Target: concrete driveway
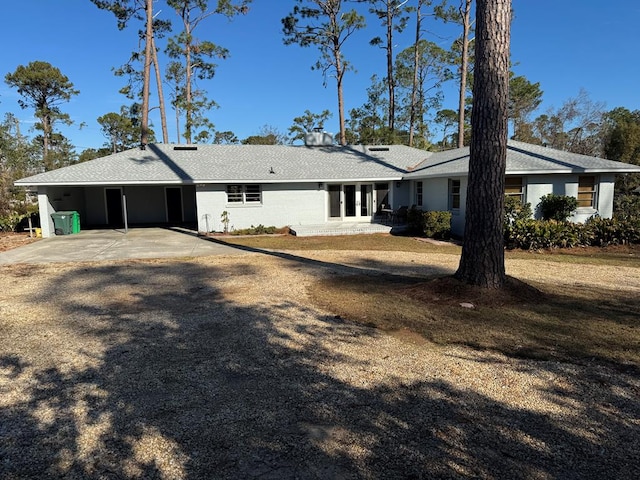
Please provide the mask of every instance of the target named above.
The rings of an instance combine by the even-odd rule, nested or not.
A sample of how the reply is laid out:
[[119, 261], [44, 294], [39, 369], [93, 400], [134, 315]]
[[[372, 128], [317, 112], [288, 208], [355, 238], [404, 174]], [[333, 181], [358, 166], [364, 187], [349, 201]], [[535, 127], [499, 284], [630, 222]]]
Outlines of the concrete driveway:
[[73, 262], [176, 257], [186, 257], [231, 254], [238, 254], [239, 250], [199, 237], [192, 231], [180, 229], [150, 228], [132, 228], [126, 234], [120, 230], [86, 230], [74, 235], [57, 236], [40, 240], [28, 245], [0, 253], [0, 264]]

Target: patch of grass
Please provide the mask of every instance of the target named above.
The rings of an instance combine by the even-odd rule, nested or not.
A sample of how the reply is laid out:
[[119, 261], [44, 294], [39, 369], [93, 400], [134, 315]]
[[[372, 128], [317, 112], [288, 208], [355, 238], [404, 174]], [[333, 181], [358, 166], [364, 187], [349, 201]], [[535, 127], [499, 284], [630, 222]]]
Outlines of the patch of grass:
[[[398, 236], [387, 234], [367, 234], [359, 235], [301, 237], [289, 235], [266, 236], [234, 238], [228, 236], [220, 239], [228, 243], [261, 249], [278, 250], [323, 250], [392, 251], [436, 253], [459, 255], [461, 251], [460, 246], [454, 243], [442, 242], [436, 242], [426, 239], [407, 236]], [[601, 264], [634, 267], [640, 267], [640, 245], [625, 245], [600, 248], [594, 247], [583, 247], [537, 251], [507, 250], [504, 255], [508, 259], [525, 259], [584, 264]]]
[[364, 235], [325, 236], [307, 237], [298, 237], [290, 235], [268, 237], [264, 236], [247, 238], [233, 238], [225, 237], [224, 241], [228, 243], [250, 247], [275, 250], [350, 250], [361, 251], [365, 250], [382, 251], [425, 252], [451, 254], [460, 254], [460, 247], [452, 243], [440, 242], [431, 242], [406, 236], [396, 236], [388, 234], [368, 234]]
[[505, 252], [506, 259], [530, 259], [579, 264], [587, 264], [635, 267], [640, 267], [640, 245], [618, 245], [620, 246], [597, 247], [581, 247], [536, 251], [510, 250]]
[[[442, 277], [428, 280], [394, 276], [360, 276], [336, 278], [319, 281], [309, 287], [310, 295], [314, 303], [346, 319], [391, 332], [413, 332], [438, 345], [462, 345], [500, 352], [508, 356], [572, 362], [598, 361], [617, 365], [623, 368], [640, 368], [640, 303], [629, 294], [608, 290], [572, 287], [565, 290], [555, 287], [529, 285], [511, 278], [503, 291], [489, 291], [465, 285], [450, 277]], [[471, 303], [475, 308], [463, 308], [460, 303]], [[553, 288], [553, 292], [542, 289]]]

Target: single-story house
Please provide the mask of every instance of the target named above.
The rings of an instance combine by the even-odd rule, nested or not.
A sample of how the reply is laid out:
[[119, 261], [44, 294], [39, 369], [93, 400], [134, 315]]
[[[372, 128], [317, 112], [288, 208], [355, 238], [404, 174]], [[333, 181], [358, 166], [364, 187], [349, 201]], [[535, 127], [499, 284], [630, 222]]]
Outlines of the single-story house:
[[[454, 234], [463, 235], [469, 153], [468, 147], [441, 152], [430, 152], [400, 145], [378, 146], [336, 146], [310, 134], [308, 144], [301, 146], [267, 145], [190, 145], [152, 144], [21, 179], [16, 184], [37, 191], [43, 237], [55, 234], [51, 214], [60, 211], [78, 211], [82, 227], [120, 228], [125, 225], [194, 223], [201, 232], [222, 231], [222, 212], [228, 212], [229, 228], [247, 228], [253, 225], [278, 226], [329, 225], [333, 222], [375, 222], [379, 210], [414, 206], [426, 210], [448, 210], [453, 213], [452, 230]], [[640, 167], [518, 142], [509, 141], [507, 154], [506, 193], [536, 206], [541, 196], [550, 193], [571, 195], [578, 198], [579, 207], [574, 216], [574, 221], [582, 221], [595, 214], [605, 217], [612, 216], [614, 183], [617, 174], [640, 172]]]

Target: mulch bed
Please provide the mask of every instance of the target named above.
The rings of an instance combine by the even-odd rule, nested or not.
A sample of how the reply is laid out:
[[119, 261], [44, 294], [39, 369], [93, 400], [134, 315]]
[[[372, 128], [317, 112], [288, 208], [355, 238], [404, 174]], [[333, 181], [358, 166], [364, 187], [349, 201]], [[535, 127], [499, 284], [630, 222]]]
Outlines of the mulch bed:
[[2, 252], [28, 244], [38, 240], [38, 239], [34, 237], [30, 237], [28, 233], [24, 233], [2, 232], [0, 235], [0, 252]]

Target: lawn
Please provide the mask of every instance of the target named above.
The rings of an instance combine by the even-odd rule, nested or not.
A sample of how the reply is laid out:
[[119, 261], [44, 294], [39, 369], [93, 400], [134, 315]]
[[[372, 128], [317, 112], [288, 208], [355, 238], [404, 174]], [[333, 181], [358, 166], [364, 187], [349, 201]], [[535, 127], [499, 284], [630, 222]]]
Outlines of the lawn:
[[[458, 242], [440, 242], [408, 236], [396, 236], [385, 234], [300, 237], [289, 235], [236, 236], [217, 237], [222, 241], [230, 244], [245, 246], [250, 248], [274, 250], [350, 250], [393, 251], [435, 253], [460, 255], [461, 248]], [[505, 252], [506, 259], [541, 259], [558, 262], [634, 266], [640, 267], [640, 245], [621, 245], [602, 248], [584, 247], [538, 251], [509, 250]]]
[[365, 235], [324, 236], [308, 237], [298, 237], [290, 235], [256, 236], [237, 237], [233, 236], [218, 237], [223, 241], [231, 244], [260, 249], [279, 250], [356, 250], [421, 252], [430, 252], [460, 254], [460, 247], [452, 243], [439, 242], [435, 243], [424, 240], [406, 236], [394, 236], [386, 234], [369, 234]]
[[[580, 285], [560, 285], [555, 282], [523, 282], [511, 277], [504, 291], [493, 292], [462, 285], [451, 277], [420, 278], [397, 275], [359, 275], [320, 280], [310, 285], [308, 289], [313, 302], [342, 318], [361, 323], [400, 335], [413, 334], [439, 345], [464, 345], [483, 350], [493, 350], [510, 356], [573, 362], [599, 361], [617, 365], [621, 368], [640, 368], [640, 292], [621, 291], [612, 286], [606, 288], [590, 286], [588, 276]], [[398, 237], [387, 235], [361, 235], [359, 236], [298, 238], [289, 236], [232, 238], [229, 242], [258, 249], [293, 250], [324, 250], [397, 251], [432, 254], [460, 255], [460, 246], [453, 244], [433, 243], [409, 237]], [[640, 270], [640, 248], [636, 246], [620, 246], [600, 249], [569, 249], [538, 252], [506, 251], [506, 261], [531, 261], [531, 268], [541, 269], [539, 262], [565, 263], [589, 270], [590, 266], [613, 266]], [[462, 308], [460, 303], [471, 304], [473, 308]]]

